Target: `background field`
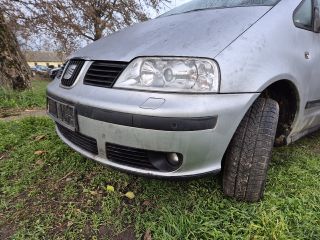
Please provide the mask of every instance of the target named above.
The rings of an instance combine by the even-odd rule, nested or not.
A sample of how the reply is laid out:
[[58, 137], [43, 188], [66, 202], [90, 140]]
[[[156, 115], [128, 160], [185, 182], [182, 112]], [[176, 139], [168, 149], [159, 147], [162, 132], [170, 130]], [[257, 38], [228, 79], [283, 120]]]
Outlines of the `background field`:
[[[254, 204], [241, 203], [222, 197], [219, 176], [210, 176], [202, 179], [180, 182], [153, 180], [132, 176], [109, 169], [84, 158], [71, 150], [59, 140], [54, 130], [54, 124], [47, 118], [28, 118], [20, 121], [0, 122], [0, 240], [11, 236], [16, 239], [141, 239], [144, 235], [146, 239], [175, 239], [320, 239], [320, 132], [308, 137], [290, 146], [276, 149], [274, 153], [264, 201]], [[124, 196], [129, 190], [136, 196], [131, 200]], [[107, 191], [107, 185], [114, 186], [114, 191]]]

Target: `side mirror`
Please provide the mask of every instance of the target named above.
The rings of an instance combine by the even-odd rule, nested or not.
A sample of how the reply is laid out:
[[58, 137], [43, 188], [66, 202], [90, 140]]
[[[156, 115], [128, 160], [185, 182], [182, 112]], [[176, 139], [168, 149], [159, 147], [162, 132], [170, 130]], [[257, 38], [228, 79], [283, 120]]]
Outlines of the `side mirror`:
[[315, 33], [320, 33], [320, 13], [319, 8], [318, 6], [314, 8], [314, 19], [313, 28], [315, 29], [313, 29]]

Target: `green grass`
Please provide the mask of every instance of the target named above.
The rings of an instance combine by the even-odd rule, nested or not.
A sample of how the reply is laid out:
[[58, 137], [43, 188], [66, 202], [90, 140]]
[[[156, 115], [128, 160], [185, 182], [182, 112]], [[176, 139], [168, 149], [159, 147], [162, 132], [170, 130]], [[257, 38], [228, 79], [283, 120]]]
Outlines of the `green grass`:
[[[0, 239], [10, 238], [17, 239], [122, 239], [140, 239], [149, 230], [153, 239], [303, 239], [320, 239], [320, 132], [287, 147], [277, 148], [274, 153], [269, 175], [265, 197], [263, 201], [253, 204], [242, 203], [223, 197], [221, 190], [219, 176], [212, 176], [201, 179], [181, 182], [154, 180], [133, 176], [106, 168], [82, 157], [63, 144], [55, 134], [53, 122], [46, 118], [30, 118], [19, 121], [0, 123]], [[134, 192], [136, 198], [129, 200], [123, 195], [128, 191]], [[114, 186], [115, 192], [110, 192], [105, 189], [108, 184]]]
[[13, 110], [20, 110], [34, 108], [45, 108], [46, 102], [46, 97], [45, 99], [46, 91], [46, 87], [49, 82], [45, 80], [32, 80], [32, 89], [21, 91], [14, 91], [0, 88], [0, 113], [8, 110], [12, 111]]

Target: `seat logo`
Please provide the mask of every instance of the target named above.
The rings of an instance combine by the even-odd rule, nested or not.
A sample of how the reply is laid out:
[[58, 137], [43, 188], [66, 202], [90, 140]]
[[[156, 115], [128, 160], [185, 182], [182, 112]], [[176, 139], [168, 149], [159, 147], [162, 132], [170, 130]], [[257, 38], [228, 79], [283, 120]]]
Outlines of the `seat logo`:
[[72, 64], [70, 65], [69, 65], [64, 75], [64, 79], [68, 80], [69, 79], [71, 78], [77, 66], [76, 64]]

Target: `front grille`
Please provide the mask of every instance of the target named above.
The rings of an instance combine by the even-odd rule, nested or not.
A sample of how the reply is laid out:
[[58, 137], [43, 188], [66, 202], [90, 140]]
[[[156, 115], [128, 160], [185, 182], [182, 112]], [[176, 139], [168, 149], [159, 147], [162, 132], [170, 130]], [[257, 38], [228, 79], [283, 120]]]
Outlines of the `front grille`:
[[108, 143], [106, 143], [106, 148], [107, 156], [108, 160], [121, 164], [133, 167], [141, 168], [144, 169], [157, 170], [157, 168], [152, 165], [149, 158], [147, 150], [139, 149]]
[[85, 61], [83, 60], [70, 60], [65, 68], [65, 70], [63, 76], [61, 80], [61, 83], [63, 86], [70, 87], [73, 85], [77, 78], [83, 66]]
[[89, 85], [101, 87], [110, 88], [112, 87], [119, 76], [127, 66], [129, 64], [125, 62], [109, 61], [96, 61], [91, 64], [91, 65], [85, 76], [84, 80], [84, 84]]
[[58, 128], [61, 134], [67, 139], [74, 144], [83, 149], [93, 154], [98, 154], [98, 152], [97, 141], [93, 138], [83, 135], [77, 132], [72, 131], [65, 127], [57, 123]]

